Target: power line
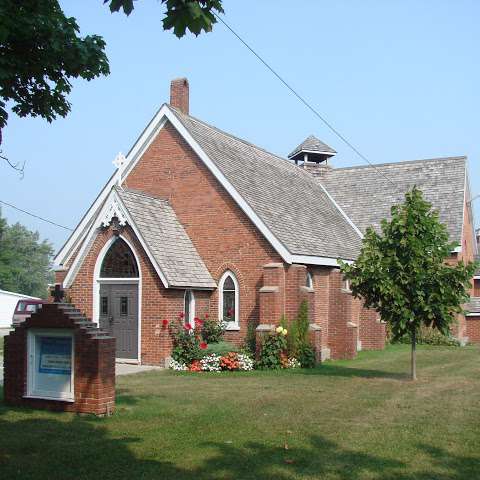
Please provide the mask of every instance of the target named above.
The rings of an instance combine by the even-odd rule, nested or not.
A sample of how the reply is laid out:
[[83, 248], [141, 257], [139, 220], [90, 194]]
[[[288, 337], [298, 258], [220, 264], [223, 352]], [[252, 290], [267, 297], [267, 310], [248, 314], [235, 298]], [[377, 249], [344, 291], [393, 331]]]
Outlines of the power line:
[[17, 207], [4, 201], [0, 200], [0, 203], [5, 205], [30, 216], [45, 222], [64, 229], [71, 231], [73, 231], [73, 229], [54, 222], [24, 210]]
[[214, 12], [215, 17], [252, 53], [288, 90], [316, 116], [339, 138], [363, 160], [379, 174], [381, 175], [396, 188], [398, 187], [391, 179], [382, 172], [364, 155], [343, 135], [303, 97], [272, 68], [244, 39], [218, 15]]

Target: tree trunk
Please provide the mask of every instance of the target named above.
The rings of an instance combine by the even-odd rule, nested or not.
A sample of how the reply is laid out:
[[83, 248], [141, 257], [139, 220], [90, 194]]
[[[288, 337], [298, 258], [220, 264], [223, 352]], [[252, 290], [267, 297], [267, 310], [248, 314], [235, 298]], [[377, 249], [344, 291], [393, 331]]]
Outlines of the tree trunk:
[[416, 369], [416, 328], [412, 329], [411, 340], [412, 341], [411, 346], [411, 377], [412, 381], [413, 381], [417, 380]]

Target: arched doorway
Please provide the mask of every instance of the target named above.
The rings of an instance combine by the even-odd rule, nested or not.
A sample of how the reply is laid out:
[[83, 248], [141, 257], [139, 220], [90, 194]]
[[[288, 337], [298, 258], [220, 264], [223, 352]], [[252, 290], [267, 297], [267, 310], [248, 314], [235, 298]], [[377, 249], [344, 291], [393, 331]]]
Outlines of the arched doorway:
[[123, 238], [117, 236], [98, 259], [99, 270], [96, 280], [99, 289], [98, 302], [98, 319], [100, 328], [116, 338], [116, 359], [137, 360], [139, 356], [139, 287], [140, 275], [138, 262], [131, 248]]

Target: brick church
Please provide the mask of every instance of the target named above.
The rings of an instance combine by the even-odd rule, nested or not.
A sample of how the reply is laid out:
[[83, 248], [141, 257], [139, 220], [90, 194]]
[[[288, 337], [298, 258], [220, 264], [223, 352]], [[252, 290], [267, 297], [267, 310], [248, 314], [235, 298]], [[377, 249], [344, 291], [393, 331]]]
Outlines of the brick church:
[[[282, 315], [294, 319], [302, 300], [308, 301], [312, 340], [319, 360], [354, 357], [359, 349], [382, 349], [385, 341], [385, 325], [374, 311], [365, 309], [351, 294], [339, 271], [337, 260], [354, 261], [359, 252], [363, 234], [368, 226], [379, 227], [381, 218], [388, 217], [390, 206], [403, 200], [403, 194], [395, 193], [382, 173], [405, 191], [416, 184], [439, 212], [458, 248], [452, 254], [452, 261], [473, 259], [477, 248], [474, 236], [466, 157], [454, 157], [376, 165], [376, 169], [369, 167], [332, 168], [335, 150], [313, 136], [308, 137], [285, 159], [205, 123], [189, 115], [189, 87], [187, 79], [178, 79], [171, 82], [170, 104], [163, 104], [126, 156], [119, 155], [114, 162], [117, 168], [55, 258], [57, 281], [61, 283], [72, 303], [116, 338], [116, 357], [121, 360], [163, 365], [170, 355], [171, 345], [167, 331], [162, 326], [162, 319], [173, 319], [182, 311], [190, 323], [206, 313], [227, 323], [227, 341], [242, 344], [249, 328], [265, 331], [278, 323]], [[468, 336], [466, 318], [461, 316], [455, 333], [462, 338]]]

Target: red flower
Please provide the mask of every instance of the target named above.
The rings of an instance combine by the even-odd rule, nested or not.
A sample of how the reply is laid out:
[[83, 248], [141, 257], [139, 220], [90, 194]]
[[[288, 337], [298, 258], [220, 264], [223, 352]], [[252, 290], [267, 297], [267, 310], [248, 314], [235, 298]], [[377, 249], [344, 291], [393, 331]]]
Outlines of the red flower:
[[200, 344], [200, 348], [204, 350], [206, 349], [208, 345], [206, 344], [208, 343], [202, 342]]
[[187, 330], [192, 330], [192, 327], [190, 323], [186, 323], [184, 326], [184, 329]]
[[179, 313], [179, 318], [183, 319], [185, 316], [186, 315], [182, 312]]
[[163, 327], [167, 327], [169, 323], [170, 322], [166, 319], [162, 320], [162, 325]]
[[209, 314], [207, 312], [204, 317], [206, 318], [204, 319], [208, 319], [209, 318]]
[[193, 319], [195, 320], [195, 324], [199, 326], [199, 327], [203, 326], [204, 322], [200, 319], [198, 318]]

